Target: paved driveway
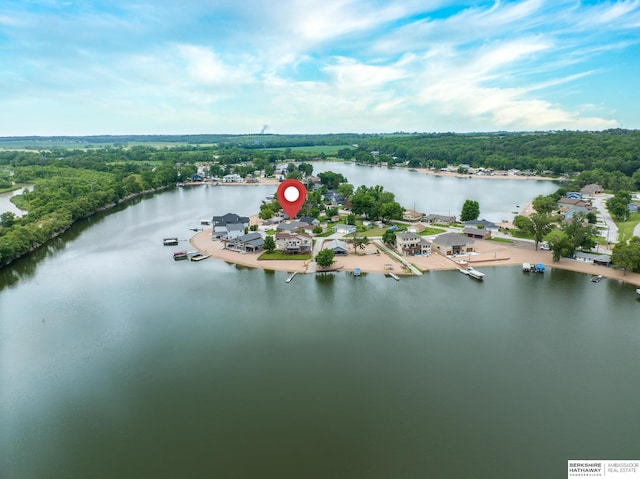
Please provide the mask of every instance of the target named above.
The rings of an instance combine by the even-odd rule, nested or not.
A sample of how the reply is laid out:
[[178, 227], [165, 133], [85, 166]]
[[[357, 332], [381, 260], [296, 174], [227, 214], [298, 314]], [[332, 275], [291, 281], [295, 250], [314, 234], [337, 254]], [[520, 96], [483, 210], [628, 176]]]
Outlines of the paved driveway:
[[603, 194], [597, 196], [593, 198], [593, 204], [597, 209], [608, 228], [607, 237], [607, 241], [610, 243], [618, 243], [618, 229], [613, 220], [606, 207], [606, 200], [613, 195]]

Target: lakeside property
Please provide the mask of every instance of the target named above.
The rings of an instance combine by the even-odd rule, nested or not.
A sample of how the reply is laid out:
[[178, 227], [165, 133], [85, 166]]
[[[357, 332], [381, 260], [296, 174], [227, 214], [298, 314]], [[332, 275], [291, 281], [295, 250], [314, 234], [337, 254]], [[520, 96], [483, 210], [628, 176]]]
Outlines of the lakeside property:
[[[454, 270], [460, 267], [459, 261], [465, 261], [474, 267], [515, 266], [524, 263], [542, 263], [548, 268], [562, 269], [592, 275], [601, 275], [607, 278], [619, 280], [640, 287], [640, 274], [628, 273], [608, 267], [591, 264], [581, 261], [563, 258], [558, 262], [553, 262], [551, 252], [547, 251], [535, 251], [533, 243], [517, 240], [507, 243], [475, 239], [473, 253], [458, 255], [454, 258], [435, 253], [425, 256], [412, 256], [408, 261], [422, 271]], [[211, 240], [211, 228], [197, 233], [190, 239], [190, 243], [200, 252], [228, 262], [249, 267], [278, 271], [304, 273], [309, 272], [310, 260], [259, 260], [260, 253], [242, 253], [225, 249], [222, 240]], [[360, 253], [355, 253], [351, 244], [347, 255], [337, 255], [332, 270], [351, 272], [358, 267], [364, 273], [380, 273], [411, 274], [394, 258], [388, 255], [374, 244], [370, 244]], [[317, 241], [331, 241], [317, 237]]]

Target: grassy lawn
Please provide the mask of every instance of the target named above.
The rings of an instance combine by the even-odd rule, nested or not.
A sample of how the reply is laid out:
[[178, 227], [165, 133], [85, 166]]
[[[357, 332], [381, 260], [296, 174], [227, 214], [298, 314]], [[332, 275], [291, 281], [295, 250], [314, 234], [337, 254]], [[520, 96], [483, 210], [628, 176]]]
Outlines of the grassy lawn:
[[422, 236], [435, 235], [443, 233], [445, 233], [446, 230], [439, 228], [430, 227], [426, 227], [422, 232], [418, 233], [418, 234]]
[[640, 212], [635, 212], [630, 214], [628, 220], [624, 222], [615, 222], [619, 230], [619, 234], [618, 241], [625, 241], [629, 239], [633, 236], [633, 232], [634, 228], [640, 221]]
[[515, 238], [526, 239], [534, 240], [532, 239], [534, 239], [533, 235], [530, 234], [517, 229], [513, 229], [508, 232]]
[[312, 254], [300, 254], [298, 255], [286, 254], [282, 251], [275, 250], [270, 253], [266, 251], [259, 256], [257, 260], [308, 260], [312, 258]]
[[[357, 232], [357, 236], [362, 237], [366, 237], [383, 236], [386, 230], [386, 228], [379, 228], [374, 228], [368, 229], [365, 231], [359, 231]], [[348, 235], [351, 237], [354, 235]]]

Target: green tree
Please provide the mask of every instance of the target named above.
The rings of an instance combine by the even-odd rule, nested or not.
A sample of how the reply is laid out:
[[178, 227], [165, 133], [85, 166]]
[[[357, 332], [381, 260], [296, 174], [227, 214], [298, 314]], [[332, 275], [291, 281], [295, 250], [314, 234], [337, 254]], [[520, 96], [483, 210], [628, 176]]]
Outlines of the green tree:
[[550, 216], [546, 213], [534, 213], [529, 217], [519, 215], [514, 218], [514, 225], [521, 230], [524, 231], [532, 236], [535, 242], [535, 248], [538, 249], [539, 243], [543, 241], [544, 237], [552, 230], [552, 221]]
[[271, 235], [267, 235], [264, 241], [263, 247], [265, 251], [270, 252], [274, 251], [276, 247], [275, 241]]
[[334, 258], [335, 252], [330, 249], [322, 249], [316, 256], [316, 262], [319, 266], [324, 268], [329, 267], [334, 263]]
[[401, 219], [404, 212], [404, 209], [398, 202], [393, 201], [382, 204], [379, 209], [379, 217], [384, 220], [385, 219]]
[[612, 252], [612, 262], [615, 267], [625, 271], [640, 272], [640, 237], [634, 236], [627, 242], [620, 242], [615, 245]]
[[353, 242], [354, 246], [354, 250], [360, 249], [364, 250], [369, 243], [370, 245], [370, 241], [369, 237], [365, 236], [359, 236], [355, 233], [354, 232]]
[[560, 261], [561, 257], [566, 257], [574, 253], [575, 247], [567, 233], [561, 230], [555, 230], [549, 233], [547, 241], [552, 252], [553, 261]]
[[598, 233], [597, 229], [594, 225], [589, 224], [584, 213], [578, 212], [569, 221], [562, 224], [561, 228], [567, 235], [574, 246], [574, 250], [570, 251], [572, 255], [577, 248], [590, 249], [596, 246], [596, 239]]
[[550, 213], [557, 209], [557, 204], [556, 200], [553, 196], [549, 195], [546, 196], [540, 195], [533, 199], [532, 205], [535, 211], [539, 213]]
[[478, 219], [480, 212], [479, 202], [474, 200], [467, 199], [464, 203], [462, 208], [461, 215], [461, 221], [469, 221]]
[[391, 230], [387, 229], [384, 234], [383, 233], [382, 239], [385, 244], [391, 245], [395, 245], [396, 241], [396, 234]]
[[620, 221], [625, 221], [629, 215], [629, 211], [628, 207], [631, 201], [631, 196], [628, 192], [624, 191], [619, 191], [612, 197], [607, 200], [606, 204], [609, 211], [613, 217]]
[[15, 223], [16, 215], [12, 212], [5, 212], [0, 215], [0, 225], [7, 228], [11, 227]]

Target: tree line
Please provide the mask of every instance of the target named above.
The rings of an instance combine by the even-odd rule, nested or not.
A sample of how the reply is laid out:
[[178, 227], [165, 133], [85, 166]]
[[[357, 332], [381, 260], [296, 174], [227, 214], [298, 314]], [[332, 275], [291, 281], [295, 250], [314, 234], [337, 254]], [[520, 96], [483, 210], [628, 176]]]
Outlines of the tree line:
[[4, 266], [59, 234], [80, 218], [84, 218], [104, 208], [118, 203], [128, 197], [147, 191], [176, 184], [177, 171], [172, 162], [154, 166], [141, 163], [113, 164], [90, 160], [83, 162], [39, 157], [36, 162], [32, 156], [0, 154], [0, 163], [12, 168], [13, 174], [12, 181], [33, 184], [33, 191], [25, 189], [21, 195], [14, 197], [16, 205], [27, 212], [22, 218], [10, 213], [3, 213], [0, 217], [0, 267]]

